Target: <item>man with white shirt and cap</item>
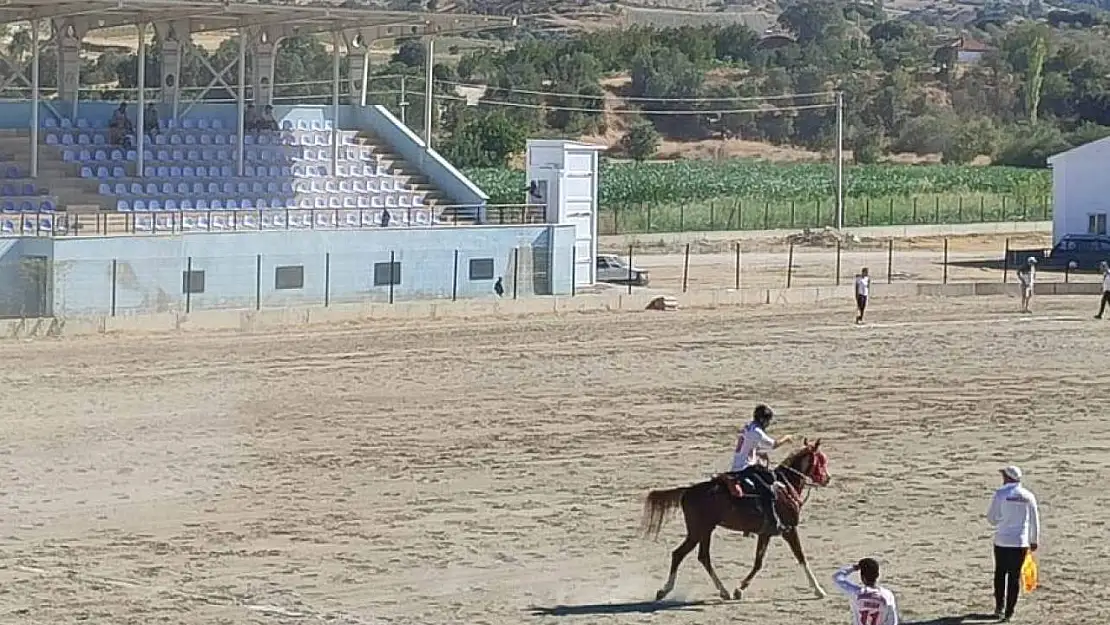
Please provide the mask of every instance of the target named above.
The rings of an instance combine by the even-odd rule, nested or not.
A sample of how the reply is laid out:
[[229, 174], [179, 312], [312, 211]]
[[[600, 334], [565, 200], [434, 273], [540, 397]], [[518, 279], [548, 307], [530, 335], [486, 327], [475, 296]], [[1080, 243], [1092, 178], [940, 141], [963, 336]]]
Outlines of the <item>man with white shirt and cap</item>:
[[1000, 470], [1003, 484], [995, 493], [987, 513], [988, 522], [995, 527], [994, 542], [994, 556], [995, 566], [994, 577], [995, 615], [1004, 623], [1012, 618], [1019, 594], [1021, 571], [1026, 555], [1037, 550], [1040, 530], [1039, 512], [1035, 495], [1021, 484], [1023, 474], [1019, 467], [1011, 465]]
[[[850, 598], [852, 610], [852, 625], [899, 625], [895, 597], [890, 590], [878, 585], [879, 565], [877, 561], [871, 558], [863, 558], [857, 564], [840, 568], [833, 576], [834, 584]], [[856, 584], [847, 578], [855, 571], [859, 571], [862, 586]]]

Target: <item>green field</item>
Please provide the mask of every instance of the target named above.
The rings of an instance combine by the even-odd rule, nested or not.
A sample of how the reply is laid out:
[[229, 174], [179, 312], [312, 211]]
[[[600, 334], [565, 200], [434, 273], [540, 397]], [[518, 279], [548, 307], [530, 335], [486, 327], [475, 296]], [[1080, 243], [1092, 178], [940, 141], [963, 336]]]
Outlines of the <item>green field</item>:
[[[602, 233], [699, 230], [734, 230], [815, 227], [835, 224], [835, 170], [830, 164], [776, 164], [754, 161], [735, 160], [723, 162], [681, 161], [670, 163], [606, 163], [601, 168], [600, 225]], [[928, 165], [878, 165], [845, 167], [845, 226], [1040, 220], [1050, 218], [1051, 175], [1048, 171], [997, 167], [975, 167]], [[523, 171], [504, 169], [477, 169], [464, 172], [490, 195], [490, 204], [515, 204], [524, 200], [525, 177]]]

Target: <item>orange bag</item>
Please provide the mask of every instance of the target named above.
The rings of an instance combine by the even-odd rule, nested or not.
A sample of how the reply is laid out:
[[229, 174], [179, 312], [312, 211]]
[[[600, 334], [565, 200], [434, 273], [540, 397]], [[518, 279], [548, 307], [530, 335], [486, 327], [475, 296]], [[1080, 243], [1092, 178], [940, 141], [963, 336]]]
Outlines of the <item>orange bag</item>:
[[1035, 560], [1031, 552], [1027, 552], [1021, 570], [1021, 581], [1023, 590], [1027, 593], [1029, 593], [1036, 589], [1038, 584], [1038, 568]]

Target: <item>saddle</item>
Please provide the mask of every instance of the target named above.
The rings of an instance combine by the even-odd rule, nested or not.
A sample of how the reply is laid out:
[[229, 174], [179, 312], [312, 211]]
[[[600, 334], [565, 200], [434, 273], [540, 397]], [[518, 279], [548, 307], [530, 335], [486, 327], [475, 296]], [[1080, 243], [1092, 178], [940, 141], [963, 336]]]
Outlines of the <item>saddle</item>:
[[[800, 494], [789, 484], [781, 480], [777, 480], [770, 485], [775, 495], [775, 504], [780, 517], [784, 520], [799, 518], [803, 501]], [[716, 476], [715, 480], [731, 495], [738, 500], [738, 503], [751, 501], [751, 505], [759, 506], [759, 490], [751, 483], [749, 478], [743, 478], [734, 473], [723, 473]]]

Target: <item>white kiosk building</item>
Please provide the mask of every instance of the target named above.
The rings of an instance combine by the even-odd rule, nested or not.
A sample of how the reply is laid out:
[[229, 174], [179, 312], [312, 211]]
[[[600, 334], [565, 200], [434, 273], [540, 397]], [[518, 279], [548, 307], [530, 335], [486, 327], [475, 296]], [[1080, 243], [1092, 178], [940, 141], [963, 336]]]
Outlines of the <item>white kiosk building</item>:
[[552, 224], [575, 225], [574, 281], [576, 286], [586, 286], [594, 284], [597, 278], [596, 271], [598, 223], [599, 154], [605, 147], [573, 141], [536, 139], [527, 141], [526, 170], [528, 189], [528, 203], [544, 205], [546, 222]]

